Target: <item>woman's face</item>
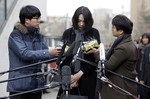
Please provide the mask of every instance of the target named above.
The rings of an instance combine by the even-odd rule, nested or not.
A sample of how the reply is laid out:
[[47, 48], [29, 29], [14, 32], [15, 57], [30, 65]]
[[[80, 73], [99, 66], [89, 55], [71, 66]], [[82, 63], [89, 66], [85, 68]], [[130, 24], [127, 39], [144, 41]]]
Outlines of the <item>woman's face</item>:
[[148, 44], [149, 40], [146, 36], [143, 36], [142, 41], [142, 42], [144, 45]]
[[85, 27], [84, 16], [81, 14], [80, 14], [78, 19], [79, 21], [78, 22], [78, 26], [80, 30], [83, 30]]

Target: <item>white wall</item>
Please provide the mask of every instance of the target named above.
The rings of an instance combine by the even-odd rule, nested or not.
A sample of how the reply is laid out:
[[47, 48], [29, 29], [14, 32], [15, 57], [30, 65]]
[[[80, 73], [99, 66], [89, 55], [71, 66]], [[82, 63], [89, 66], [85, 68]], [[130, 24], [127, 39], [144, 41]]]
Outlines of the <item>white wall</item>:
[[[46, 9], [47, 11], [46, 6], [47, 0], [18, 0], [18, 1], [12, 13], [7, 22], [5, 27], [2, 32], [0, 36], [0, 72], [8, 70], [9, 66], [8, 51], [8, 39], [9, 35], [11, 32], [13, 28], [15, 23], [19, 20], [19, 12], [22, 6], [29, 5], [34, 5], [38, 7], [40, 9], [41, 13], [41, 20], [46, 21], [47, 17], [47, 15], [46, 11], [47, 13]], [[6, 91], [6, 87], [7, 83], [0, 83], [0, 97], [5, 96], [9, 95], [8, 94]], [[0, 76], [0, 81], [7, 79], [8, 79], [8, 75], [7, 73], [2, 76]], [[9, 3], [9, 0], [8, 1]]]

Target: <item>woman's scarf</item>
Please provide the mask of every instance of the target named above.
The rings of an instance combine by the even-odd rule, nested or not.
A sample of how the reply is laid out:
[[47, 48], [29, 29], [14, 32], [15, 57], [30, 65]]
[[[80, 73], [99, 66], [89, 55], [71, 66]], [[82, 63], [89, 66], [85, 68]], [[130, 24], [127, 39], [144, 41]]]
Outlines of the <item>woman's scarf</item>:
[[108, 61], [111, 56], [114, 49], [119, 43], [125, 39], [126, 39], [132, 35], [130, 34], [123, 34], [123, 35], [119, 37], [115, 40], [113, 44], [106, 55], [106, 58]]

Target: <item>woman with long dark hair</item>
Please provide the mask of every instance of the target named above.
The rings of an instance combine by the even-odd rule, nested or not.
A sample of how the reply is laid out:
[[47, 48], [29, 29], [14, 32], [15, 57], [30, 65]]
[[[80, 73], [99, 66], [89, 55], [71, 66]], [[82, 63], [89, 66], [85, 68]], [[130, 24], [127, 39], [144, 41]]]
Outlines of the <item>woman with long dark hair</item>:
[[[64, 31], [62, 38], [63, 41], [67, 41], [69, 46], [70, 45], [75, 41], [80, 38], [76, 38], [79, 32], [80, 34], [81, 32], [81, 41], [85, 43], [83, 44], [82, 42], [82, 45], [83, 47], [80, 55], [83, 59], [94, 62], [96, 63], [95, 59], [94, 54], [96, 54], [97, 49], [91, 46], [88, 48], [84, 48], [84, 44], [91, 41], [96, 41], [97, 45], [100, 44], [100, 38], [99, 31], [96, 29], [92, 27], [93, 23], [93, 20], [92, 15], [90, 11], [87, 7], [81, 6], [75, 12], [72, 18], [72, 27]], [[96, 82], [97, 78], [96, 67], [84, 62], [81, 62], [79, 71], [74, 71], [74, 67], [75, 68], [72, 64], [73, 56], [73, 54], [72, 54], [68, 56], [61, 65], [61, 66], [68, 65], [70, 66], [72, 71], [71, 76], [71, 83], [69, 93], [71, 95], [76, 95], [87, 96], [88, 98], [89, 99], [95, 99], [95, 94]], [[62, 88], [61, 87], [58, 93], [57, 99], [61, 99], [60, 98], [63, 92]], [[98, 97], [96, 98], [98, 99]]]

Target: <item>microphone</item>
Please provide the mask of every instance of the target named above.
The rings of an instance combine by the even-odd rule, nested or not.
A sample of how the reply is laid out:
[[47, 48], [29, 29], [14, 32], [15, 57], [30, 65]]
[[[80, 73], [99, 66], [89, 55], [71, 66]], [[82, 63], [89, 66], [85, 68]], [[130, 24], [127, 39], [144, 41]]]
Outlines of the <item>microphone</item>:
[[77, 52], [80, 46], [80, 44], [82, 40], [81, 35], [83, 35], [79, 32], [80, 33], [76, 33], [75, 43], [76, 41], [75, 46], [73, 50], [73, 54], [74, 56]]
[[63, 45], [58, 57], [56, 62], [56, 66], [60, 65], [61, 60], [62, 62], [62, 57], [64, 53], [67, 43], [67, 39], [64, 43], [64, 45]]
[[105, 51], [103, 43], [100, 43], [99, 48], [99, 55], [100, 59], [98, 63], [97, 72], [97, 78], [102, 80], [103, 82], [102, 77], [105, 76], [105, 68], [104, 64], [105, 60]]
[[74, 68], [74, 72], [78, 72], [80, 70], [81, 62], [80, 60], [77, 60], [77, 57], [80, 57], [81, 59], [82, 53], [81, 48], [83, 39], [84, 39], [83, 35], [84, 31], [81, 31], [75, 30], [76, 37], [75, 40], [75, 46], [73, 50], [73, 54], [74, 56], [72, 61]]
[[[98, 63], [97, 70], [97, 81], [96, 85], [95, 98], [98, 99], [98, 98], [100, 95], [99, 96], [99, 91], [100, 91], [102, 87], [101, 84], [103, 82], [105, 82], [105, 76], [104, 78], [105, 72], [104, 62], [105, 60], [105, 51], [103, 43], [100, 43], [99, 48], [99, 55], [100, 59]], [[101, 83], [101, 81], [102, 81], [102, 82]]]
[[82, 54], [81, 49], [81, 45], [82, 45], [81, 41], [80, 41], [76, 42], [76, 43], [75, 47], [73, 51], [73, 56], [74, 54], [72, 62], [74, 67], [74, 72], [78, 72], [80, 70], [81, 62], [80, 60], [77, 60], [77, 57], [80, 57], [81, 59]]
[[99, 49], [100, 55], [100, 61], [105, 61], [106, 57], [105, 59], [105, 49], [103, 43], [100, 43]]
[[72, 54], [75, 44], [75, 42], [73, 42], [69, 48], [64, 54], [65, 57], [67, 57]]
[[70, 67], [65, 65], [66, 66], [63, 66], [61, 71], [62, 77], [62, 88], [65, 92], [66, 96], [68, 96], [70, 88], [71, 80], [71, 68]]
[[73, 52], [73, 56], [74, 55], [76, 54], [78, 50], [81, 45], [81, 40], [82, 42], [84, 38], [83, 37], [84, 31], [74, 30], [74, 31], [76, 35], [75, 42], [76, 42], [75, 45]]

